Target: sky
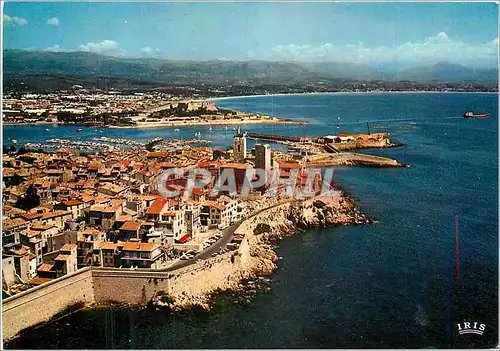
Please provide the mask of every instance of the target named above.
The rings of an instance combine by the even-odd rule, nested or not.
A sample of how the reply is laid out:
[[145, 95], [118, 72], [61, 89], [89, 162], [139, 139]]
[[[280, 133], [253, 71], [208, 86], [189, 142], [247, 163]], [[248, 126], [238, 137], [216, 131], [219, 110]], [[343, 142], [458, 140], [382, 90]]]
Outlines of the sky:
[[363, 64], [385, 64], [393, 62], [410, 62], [416, 64], [448, 62], [478, 67], [498, 67], [498, 5], [494, 3], [461, 3], [457, 2], [431, 3], [248, 3], [141, 3], [53, 2], [27, 3], [5, 2], [3, 8], [3, 48], [57, 51], [92, 51], [112, 56], [135, 57], [154, 57], [183, 60], [255, 60], [321, 62], [347, 62]]

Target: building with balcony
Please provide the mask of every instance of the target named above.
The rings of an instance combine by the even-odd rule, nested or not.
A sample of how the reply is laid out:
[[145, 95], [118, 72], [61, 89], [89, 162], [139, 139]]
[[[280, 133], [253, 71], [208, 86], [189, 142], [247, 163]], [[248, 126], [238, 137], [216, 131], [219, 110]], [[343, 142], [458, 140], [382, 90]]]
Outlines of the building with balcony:
[[142, 268], [157, 268], [160, 263], [162, 258], [164, 258], [164, 253], [160, 249], [160, 245], [153, 243], [129, 242], [124, 242], [122, 243], [118, 243], [118, 246], [121, 247], [121, 266], [125, 268], [133, 267]]

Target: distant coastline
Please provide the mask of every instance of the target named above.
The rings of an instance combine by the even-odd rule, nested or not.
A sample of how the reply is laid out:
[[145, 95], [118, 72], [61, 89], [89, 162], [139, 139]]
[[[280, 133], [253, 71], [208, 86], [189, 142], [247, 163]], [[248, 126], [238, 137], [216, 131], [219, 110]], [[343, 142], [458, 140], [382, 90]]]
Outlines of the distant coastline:
[[4, 122], [3, 126], [32, 126], [41, 125], [45, 126], [49, 125], [81, 127], [100, 128], [125, 129], [140, 129], [161, 128], [182, 127], [205, 126], [218, 126], [241, 125], [279, 124], [306, 125], [307, 121], [300, 121], [272, 118], [263, 118], [261, 119], [248, 119], [242, 120], [238, 119], [226, 120], [202, 121], [198, 122], [169, 122], [161, 123], [150, 122], [152, 123], [144, 122], [136, 125], [124, 126], [115, 125], [97, 126], [90, 126], [82, 123], [78, 124], [72, 123], [63, 123], [59, 122], [55, 123], [42, 121], [38, 122], [22, 123], [14, 123]]
[[111, 125], [107, 126], [108, 128], [129, 129], [156, 128], [182, 127], [201, 126], [222, 126], [235, 125], [276, 124], [286, 124], [301, 125], [305, 125], [308, 123], [304, 121], [296, 121], [276, 119], [249, 119], [245, 120], [227, 120], [217, 121], [219, 120], [212, 121], [190, 122], [177, 122], [155, 123], [147, 123], [147, 122], [136, 125], [128, 126], [121, 126]]
[[[287, 119], [283, 119], [272, 116], [262, 115], [261, 118], [249, 118], [243, 115], [241, 119], [219, 120], [212, 120], [181, 122], [139, 122], [135, 125], [116, 125], [90, 126], [84, 123], [73, 123], [41, 121], [33, 122], [14, 123], [1, 121], [4, 126], [26, 126], [47, 125], [70, 126], [82, 126], [98, 128], [129, 129], [146, 129], [161, 128], [182, 127], [205, 126], [253, 125], [272, 124], [306, 125], [308, 121], [299, 121]], [[212, 102], [216, 104], [219, 101], [265, 97], [300, 96], [323, 95], [369, 95], [392, 94], [498, 94], [498, 92], [479, 92], [457, 91], [358, 91], [344, 91], [340, 92], [315, 92], [293, 93], [262, 94], [218, 97], [190, 100], [194, 102]], [[246, 113], [241, 111], [231, 110], [237, 112], [241, 112], [245, 115]]]
[[230, 100], [242, 98], [264, 97], [283, 96], [298, 96], [305, 95], [303, 96], [316, 95], [336, 95], [373, 94], [459, 94], [498, 94], [498, 92], [483, 91], [483, 92], [455, 91], [418, 91], [409, 90], [405, 91], [363, 91], [355, 92], [357, 91], [327, 92], [315, 92], [293, 93], [262, 94], [251, 95], [231, 96], [223, 97], [207, 98], [202, 101], [217, 101]]

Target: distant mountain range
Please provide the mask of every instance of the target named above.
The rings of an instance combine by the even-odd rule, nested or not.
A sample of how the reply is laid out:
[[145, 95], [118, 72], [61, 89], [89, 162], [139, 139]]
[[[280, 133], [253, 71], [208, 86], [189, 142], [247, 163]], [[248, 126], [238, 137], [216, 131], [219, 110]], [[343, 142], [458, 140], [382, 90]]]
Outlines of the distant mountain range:
[[476, 69], [448, 63], [440, 63], [430, 66], [409, 68], [398, 70], [391, 65], [382, 68], [350, 63], [332, 62], [309, 63], [258, 61], [225, 61], [221, 60], [201, 61], [179, 61], [151, 58], [122, 58], [107, 56], [86, 52], [63, 52], [35, 51], [7, 49], [3, 54], [3, 71], [5, 80], [31, 76], [100, 77], [159, 83], [178, 84], [283, 84], [289, 85], [298, 84], [308, 84], [320, 82], [333, 83], [340, 80], [369, 80], [429, 82], [442, 82], [495, 84], [498, 80], [498, 69]]

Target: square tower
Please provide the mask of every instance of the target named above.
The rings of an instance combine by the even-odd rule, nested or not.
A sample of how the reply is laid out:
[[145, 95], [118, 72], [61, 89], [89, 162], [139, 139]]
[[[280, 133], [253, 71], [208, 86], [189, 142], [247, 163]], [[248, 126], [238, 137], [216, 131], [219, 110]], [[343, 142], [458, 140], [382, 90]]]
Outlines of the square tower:
[[235, 161], [242, 161], [247, 157], [246, 150], [246, 134], [240, 135], [242, 134], [238, 134], [234, 137], [233, 144], [233, 157]]

